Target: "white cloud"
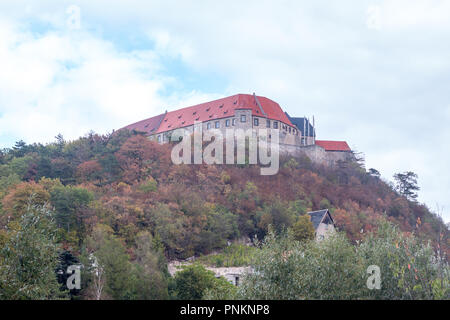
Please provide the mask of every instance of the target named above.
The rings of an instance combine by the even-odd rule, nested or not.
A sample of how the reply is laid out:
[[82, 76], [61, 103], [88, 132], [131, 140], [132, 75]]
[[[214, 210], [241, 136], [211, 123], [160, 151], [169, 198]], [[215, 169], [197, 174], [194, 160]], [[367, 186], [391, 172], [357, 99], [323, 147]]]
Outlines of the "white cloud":
[[[41, 35], [22, 30], [20, 24], [0, 19], [0, 136], [16, 137], [31, 142], [49, 142], [59, 131], [67, 138], [73, 139], [91, 130], [106, 132], [153, 115], [167, 108], [167, 101], [158, 93], [170, 79], [160, 74], [160, 63], [156, 54], [152, 51], [141, 51], [119, 52], [112, 43], [103, 40], [85, 31], [69, 32], [67, 30], [49, 31]], [[174, 94], [171, 100], [175, 102], [178, 98]], [[197, 93], [191, 93], [189, 97], [193, 99]]]

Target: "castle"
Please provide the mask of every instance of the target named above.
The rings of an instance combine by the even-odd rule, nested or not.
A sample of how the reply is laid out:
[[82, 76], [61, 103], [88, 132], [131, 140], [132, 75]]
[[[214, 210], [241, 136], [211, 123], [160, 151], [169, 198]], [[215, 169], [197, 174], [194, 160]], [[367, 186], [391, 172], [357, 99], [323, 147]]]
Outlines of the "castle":
[[174, 130], [182, 128], [191, 133], [195, 130], [194, 124], [201, 123], [202, 130], [218, 129], [223, 132], [227, 129], [232, 128], [245, 130], [249, 129], [268, 128], [279, 130], [280, 153], [290, 154], [298, 156], [305, 155], [315, 162], [332, 166], [338, 161], [351, 159], [353, 154], [348, 144], [344, 141], [316, 140], [316, 133], [315, 124], [310, 122], [307, 117], [291, 117], [274, 101], [265, 97], [247, 94], [238, 94], [228, 97], [168, 112], [134, 123], [122, 128], [146, 134], [150, 139], [159, 143], [168, 143]]

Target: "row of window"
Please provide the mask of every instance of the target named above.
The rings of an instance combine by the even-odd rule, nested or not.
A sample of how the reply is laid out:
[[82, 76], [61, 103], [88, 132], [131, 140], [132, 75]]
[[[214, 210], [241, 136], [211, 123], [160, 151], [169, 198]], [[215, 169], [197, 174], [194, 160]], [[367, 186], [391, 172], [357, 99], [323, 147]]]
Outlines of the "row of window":
[[[230, 124], [235, 127], [236, 123], [236, 118], [231, 118], [233, 119], [226, 119], [225, 122], [225, 127], [230, 127]], [[284, 125], [282, 125], [282, 127], [285, 131], [289, 130], [289, 133], [291, 133], [291, 129], [295, 135], [296, 133], [297, 129], [289, 127], [287, 130], [288, 126]], [[259, 126], [259, 118], [254, 117], [256, 118], [253, 118], [254, 122], [254, 126]], [[215, 121], [213, 126], [217, 129], [220, 128], [220, 121]], [[241, 115], [240, 118], [240, 122], [245, 123], [246, 121], [246, 115]], [[274, 129], [278, 129], [278, 122], [274, 120], [272, 124]], [[266, 127], [269, 128], [271, 127], [271, 120], [266, 119]], [[207, 130], [211, 129], [212, 125], [212, 122], [208, 122], [207, 125]], [[161, 135], [159, 135], [157, 139], [158, 139], [158, 142], [161, 142]], [[165, 141], [166, 140], [164, 134], [163, 135], [163, 141]]]

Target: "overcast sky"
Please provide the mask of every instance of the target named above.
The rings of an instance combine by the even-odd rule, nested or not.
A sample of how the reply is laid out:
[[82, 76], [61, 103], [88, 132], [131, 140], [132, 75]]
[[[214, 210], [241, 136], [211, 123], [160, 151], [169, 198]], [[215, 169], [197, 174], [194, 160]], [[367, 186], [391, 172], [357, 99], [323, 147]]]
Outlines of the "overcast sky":
[[67, 139], [74, 139], [92, 130], [101, 134], [162, 112], [238, 93], [255, 93], [276, 100], [291, 116], [315, 116], [318, 139], [346, 140], [352, 148], [365, 154], [367, 168], [377, 168], [386, 180], [392, 180], [393, 173], [410, 170], [419, 174], [420, 200], [436, 211], [436, 205], [443, 207], [444, 220], [450, 221], [450, 147], [450, 1], [423, 0], [363, 1], [189, 1], [92, 1], [42, 1], [0, 0], [0, 147], [10, 147], [20, 138], [28, 142], [51, 142], [59, 132]]

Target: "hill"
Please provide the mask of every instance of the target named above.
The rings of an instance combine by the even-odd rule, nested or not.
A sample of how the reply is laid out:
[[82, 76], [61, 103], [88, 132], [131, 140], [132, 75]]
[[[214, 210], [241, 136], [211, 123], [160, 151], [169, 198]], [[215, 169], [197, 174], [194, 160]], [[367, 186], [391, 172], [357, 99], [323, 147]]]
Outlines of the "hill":
[[[313, 163], [306, 157], [295, 158], [291, 156], [281, 157], [279, 174], [262, 177], [258, 165], [174, 165], [170, 159], [171, 144], [160, 145], [135, 132], [122, 130], [113, 134], [103, 135], [92, 133], [73, 141], [65, 141], [61, 135], [52, 143], [46, 145], [17, 142], [13, 148], [2, 150], [0, 154], [0, 247], [4, 248], [3, 259], [13, 259], [6, 266], [20, 267], [23, 256], [20, 250], [31, 256], [33, 261], [46, 261], [47, 255], [41, 248], [58, 248], [61, 271], [74, 262], [94, 266], [92, 252], [107, 265], [107, 274], [118, 274], [108, 279], [108, 290], [100, 296], [118, 299], [137, 297], [141, 299], [167, 298], [170, 287], [166, 261], [208, 254], [227, 247], [228, 243], [243, 237], [263, 239], [271, 227], [276, 232], [293, 226], [299, 217], [312, 210], [329, 208], [339, 229], [344, 231], [353, 243], [358, 243], [375, 229], [380, 221], [390, 220], [403, 232], [432, 243], [434, 248], [449, 255], [449, 230], [442, 220], [425, 206], [398, 192], [391, 184], [380, 179], [376, 170], [366, 171], [359, 160], [340, 162], [332, 168]], [[85, 277], [83, 296], [87, 298], [98, 298], [90, 270]], [[17, 237], [22, 231], [33, 239], [23, 243]], [[56, 232], [54, 237], [50, 227], [54, 223]], [[11, 288], [12, 298], [19, 291]], [[53, 213], [42, 216], [41, 211]], [[43, 234], [49, 235], [45, 240]]]
[[438, 239], [439, 230], [449, 233], [444, 223], [424, 205], [410, 200], [396, 192], [392, 185], [369, 173], [357, 161], [341, 163], [333, 168], [311, 163], [308, 158], [283, 157], [280, 161], [280, 172], [274, 176], [261, 176], [257, 166], [203, 165], [172, 165], [170, 158], [171, 145], [159, 145], [138, 134], [122, 131], [112, 135], [100, 135], [92, 133], [75, 141], [66, 142], [60, 135], [54, 143], [46, 145], [18, 143], [11, 149], [3, 150], [0, 156], [0, 194], [2, 205], [0, 213], [2, 226], [10, 219], [18, 215], [26, 197], [35, 194], [35, 202], [49, 202], [58, 210], [56, 220], [65, 236], [61, 238], [68, 249], [77, 253], [96, 224], [108, 225], [129, 249], [133, 246], [140, 231], [148, 231], [162, 242], [167, 258], [184, 258], [197, 254], [203, 254], [225, 246], [227, 241], [244, 236], [263, 238], [270, 223], [277, 228], [290, 227], [298, 216], [310, 210], [330, 208], [338, 227], [346, 232], [353, 241], [359, 240], [369, 231], [373, 230], [377, 220], [383, 217], [399, 225], [402, 231], [413, 232], [433, 241]]

